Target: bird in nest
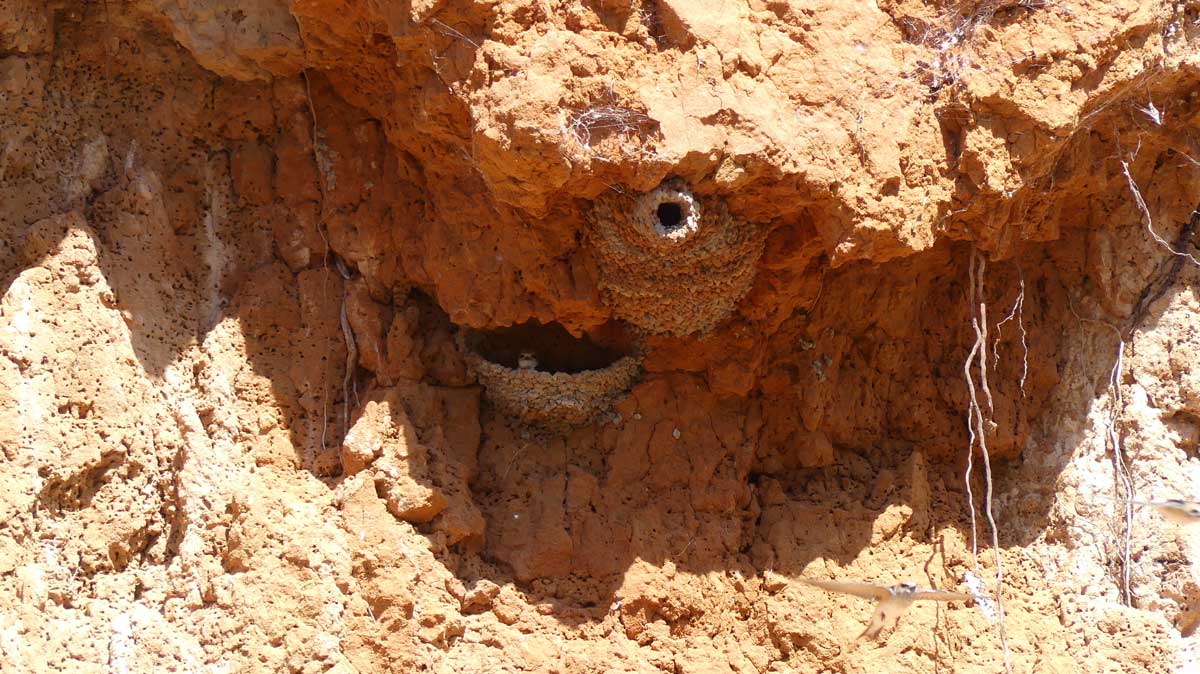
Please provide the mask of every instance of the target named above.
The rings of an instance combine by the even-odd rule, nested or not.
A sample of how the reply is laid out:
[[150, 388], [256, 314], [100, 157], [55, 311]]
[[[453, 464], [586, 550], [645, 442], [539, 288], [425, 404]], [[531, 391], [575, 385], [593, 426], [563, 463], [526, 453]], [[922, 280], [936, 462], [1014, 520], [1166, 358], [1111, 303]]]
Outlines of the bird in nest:
[[529, 351], [521, 351], [518, 357], [518, 368], [522, 370], [536, 370], [538, 366], [538, 360], [533, 352]]

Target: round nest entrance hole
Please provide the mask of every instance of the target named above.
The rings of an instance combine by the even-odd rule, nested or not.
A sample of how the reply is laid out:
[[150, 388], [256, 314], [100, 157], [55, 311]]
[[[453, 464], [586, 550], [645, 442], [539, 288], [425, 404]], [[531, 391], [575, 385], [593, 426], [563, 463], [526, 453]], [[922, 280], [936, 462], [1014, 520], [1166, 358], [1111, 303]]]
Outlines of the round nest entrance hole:
[[575, 337], [559, 324], [528, 323], [499, 329], [461, 332], [460, 338], [467, 362], [485, 390], [486, 397], [503, 413], [534, 425], [551, 427], [580, 425], [590, 422], [603, 413], [635, 383], [640, 373], [640, 357], [634, 353], [631, 339], [619, 325], [614, 323], [589, 335]]
[[631, 215], [634, 221], [641, 224], [643, 235], [651, 245], [677, 246], [693, 236], [699, 231], [701, 211], [699, 201], [681, 181], [668, 181], [654, 190], [639, 197], [634, 204]]
[[683, 207], [678, 202], [662, 202], [657, 206], [656, 213], [659, 225], [665, 232], [669, 233], [674, 231], [683, 226], [684, 222]]

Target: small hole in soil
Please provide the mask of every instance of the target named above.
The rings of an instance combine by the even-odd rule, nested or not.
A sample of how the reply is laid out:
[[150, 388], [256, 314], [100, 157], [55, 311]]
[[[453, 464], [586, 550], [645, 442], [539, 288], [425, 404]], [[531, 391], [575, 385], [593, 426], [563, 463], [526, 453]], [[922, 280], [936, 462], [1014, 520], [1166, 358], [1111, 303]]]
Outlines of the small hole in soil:
[[527, 368], [531, 356], [533, 360], [532, 369], [543, 372], [575, 373], [608, 367], [626, 355], [631, 343], [618, 323], [606, 325], [591, 335], [573, 336], [559, 323], [542, 324], [532, 321], [520, 325], [472, 333], [467, 341], [472, 349], [489, 361], [513, 368], [521, 367], [524, 353]]
[[680, 203], [667, 201], [661, 203], [657, 206], [656, 213], [660, 226], [667, 232], [671, 232], [679, 228], [683, 225], [683, 209]]

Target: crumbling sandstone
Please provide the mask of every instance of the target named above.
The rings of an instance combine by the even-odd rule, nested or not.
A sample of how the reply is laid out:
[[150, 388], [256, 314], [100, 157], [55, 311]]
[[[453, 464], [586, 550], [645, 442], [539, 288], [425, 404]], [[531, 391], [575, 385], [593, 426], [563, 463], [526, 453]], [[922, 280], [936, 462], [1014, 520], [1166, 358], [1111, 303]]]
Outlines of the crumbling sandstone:
[[[1170, 672], [1194, 669], [1200, 598], [1191, 534], [1119, 499], [1200, 495], [1196, 220], [1200, 197], [1200, 5], [1192, 1], [1076, 0], [1053, 2], [498, 2], [27, 2], [0, 5], [0, 619], [2, 671], [1003, 672], [1004, 650], [990, 603], [915, 608], [881, 642], [854, 644], [871, 607], [804, 586], [801, 576], [996, 590], [1002, 565], [1005, 639], [1013, 672]], [[998, 551], [993, 549], [981, 442], [986, 442]], [[969, 374], [980, 414], [971, 440]], [[523, 371], [516, 358], [528, 346], [540, 363]]]

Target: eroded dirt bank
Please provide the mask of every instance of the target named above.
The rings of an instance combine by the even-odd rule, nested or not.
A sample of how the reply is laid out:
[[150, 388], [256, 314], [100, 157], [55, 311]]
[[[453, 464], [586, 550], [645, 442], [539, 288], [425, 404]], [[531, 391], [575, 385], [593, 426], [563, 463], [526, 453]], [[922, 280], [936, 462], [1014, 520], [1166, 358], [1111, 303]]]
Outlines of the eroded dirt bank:
[[[359, 1], [6, 0], [0, 11], [0, 670], [47, 672], [1001, 672], [1048, 672], [1194, 672], [1200, 593], [1192, 536], [1147, 510], [1126, 511], [1104, 497], [1200, 496], [1199, 256], [1200, 158], [1200, 3], [1119, 1], [802, 3], [731, 0]], [[1004, 642], [986, 604], [918, 605], [880, 642], [853, 641], [870, 616], [869, 603], [800, 584], [801, 576], [965, 588], [968, 574], [994, 594], [1003, 570]], [[986, 443], [999, 554], [993, 554], [981, 438]]]

